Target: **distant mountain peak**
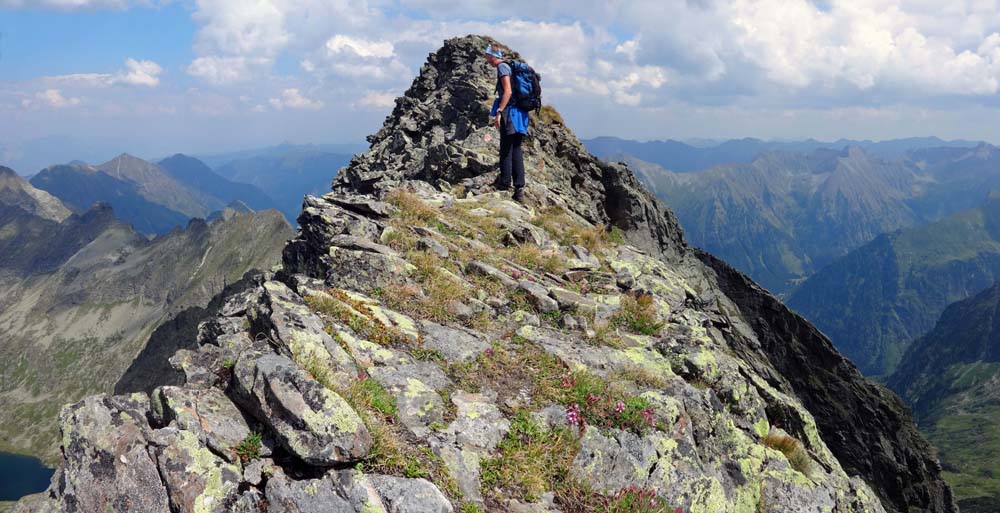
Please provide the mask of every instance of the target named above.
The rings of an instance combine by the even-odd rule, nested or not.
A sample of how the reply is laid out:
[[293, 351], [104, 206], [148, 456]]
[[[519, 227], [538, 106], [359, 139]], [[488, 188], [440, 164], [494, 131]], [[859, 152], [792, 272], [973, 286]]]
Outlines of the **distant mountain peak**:
[[60, 222], [70, 215], [71, 211], [57, 198], [45, 191], [38, 189], [10, 168], [0, 166], [0, 206], [13, 206], [52, 221]]

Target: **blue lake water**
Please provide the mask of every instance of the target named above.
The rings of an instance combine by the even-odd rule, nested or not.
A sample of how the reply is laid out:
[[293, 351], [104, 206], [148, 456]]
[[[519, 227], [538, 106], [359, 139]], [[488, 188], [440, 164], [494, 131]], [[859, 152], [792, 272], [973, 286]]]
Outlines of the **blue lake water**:
[[25, 456], [4, 453], [0, 451], [0, 501], [13, 501], [27, 495], [44, 491], [48, 486], [54, 470], [46, 467], [37, 459]]

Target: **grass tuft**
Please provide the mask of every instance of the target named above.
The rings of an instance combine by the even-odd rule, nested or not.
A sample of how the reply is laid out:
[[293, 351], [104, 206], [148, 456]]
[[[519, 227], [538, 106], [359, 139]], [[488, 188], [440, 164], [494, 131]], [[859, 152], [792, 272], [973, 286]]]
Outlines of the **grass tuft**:
[[539, 122], [543, 124], [552, 124], [565, 126], [565, 123], [562, 117], [556, 109], [549, 105], [544, 105], [533, 114]]
[[805, 475], [809, 475], [812, 469], [813, 461], [801, 442], [797, 439], [789, 435], [780, 433], [769, 433], [763, 440], [763, 444], [768, 447], [779, 451], [783, 453], [793, 469]]
[[668, 384], [665, 378], [661, 375], [646, 368], [634, 365], [630, 365], [622, 369], [614, 371], [609, 379], [613, 381], [619, 379], [631, 381], [640, 386], [657, 390], [662, 390], [666, 388]]
[[386, 326], [380, 322], [373, 320], [372, 312], [364, 303], [354, 300], [341, 291], [333, 290], [330, 294], [335, 297], [332, 299], [316, 295], [306, 297], [305, 301], [311, 310], [325, 315], [347, 326], [360, 336], [372, 342], [386, 346], [404, 346], [408, 344], [408, 340], [402, 332], [394, 327]]
[[511, 427], [506, 438], [499, 443], [496, 457], [485, 458], [481, 464], [481, 482], [486, 492], [496, 498], [515, 498], [528, 501], [535, 501], [546, 491], [555, 489], [561, 483], [565, 482], [571, 464], [579, 449], [577, 437], [566, 428], [547, 430], [535, 424], [526, 412], [520, 412], [511, 420]]
[[681, 513], [682, 509], [669, 507], [664, 499], [657, 496], [655, 490], [646, 488], [640, 488], [632, 485], [612, 494], [607, 494], [593, 491], [588, 487], [579, 483], [572, 483], [557, 490], [557, 500], [563, 513]]
[[658, 335], [666, 323], [659, 320], [656, 306], [652, 294], [641, 294], [637, 296], [627, 294], [622, 296], [621, 306], [612, 319], [612, 324], [636, 333], [653, 336]]
[[397, 207], [400, 211], [398, 215], [403, 219], [409, 221], [418, 221], [422, 224], [436, 222], [439, 216], [437, 209], [425, 202], [416, 195], [401, 189], [394, 189], [388, 193], [386, 200], [391, 204]]

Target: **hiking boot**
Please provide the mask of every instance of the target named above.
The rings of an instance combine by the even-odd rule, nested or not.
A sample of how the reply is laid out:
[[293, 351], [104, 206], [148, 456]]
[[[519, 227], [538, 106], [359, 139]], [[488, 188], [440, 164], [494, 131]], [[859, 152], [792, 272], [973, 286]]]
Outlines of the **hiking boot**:
[[496, 191], [507, 191], [511, 189], [511, 183], [503, 183], [499, 176], [493, 181], [492, 185]]
[[522, 186], [515, 189], [515, 190], [512, 196], [513, 200], [524, 205], [525, 201], [524, 190]]

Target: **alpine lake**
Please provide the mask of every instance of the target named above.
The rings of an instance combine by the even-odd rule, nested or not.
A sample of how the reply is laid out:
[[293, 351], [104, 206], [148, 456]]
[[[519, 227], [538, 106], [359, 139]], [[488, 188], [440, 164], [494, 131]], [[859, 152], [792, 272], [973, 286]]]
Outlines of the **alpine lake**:
[[15, 501], [24, 496], [44, 491], [48, 486], [54, 470], [43, 465], [41, 461], [33, 457], [0, 452], [0, 502]]

